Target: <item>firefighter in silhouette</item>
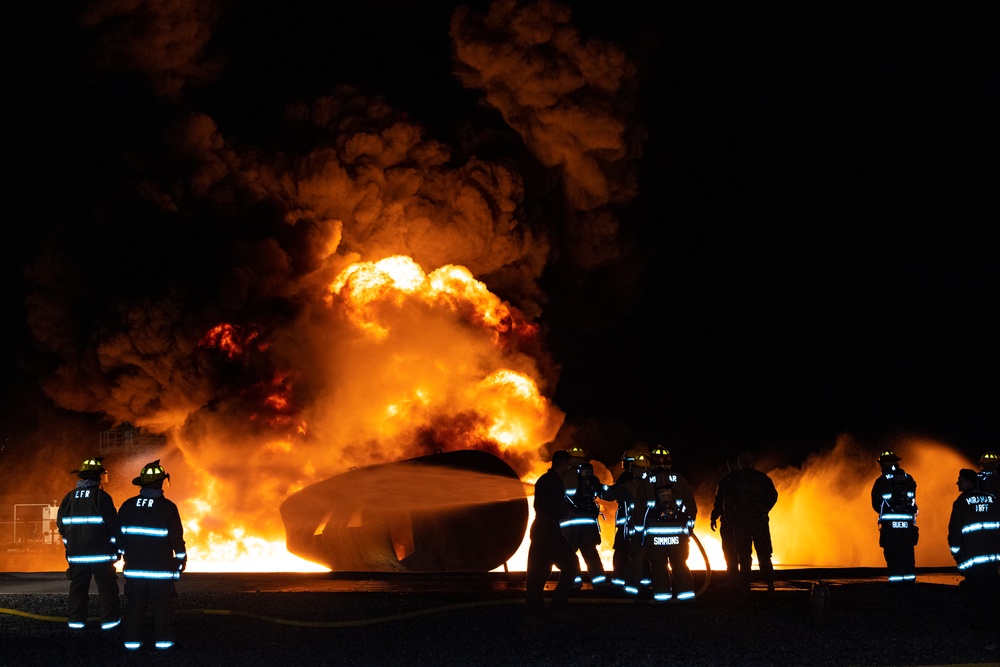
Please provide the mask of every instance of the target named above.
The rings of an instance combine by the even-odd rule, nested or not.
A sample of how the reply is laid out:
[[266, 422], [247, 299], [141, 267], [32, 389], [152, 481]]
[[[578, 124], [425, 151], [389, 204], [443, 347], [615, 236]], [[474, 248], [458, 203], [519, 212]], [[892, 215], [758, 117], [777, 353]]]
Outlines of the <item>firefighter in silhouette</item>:
[[[584, 450], [579, 447], [572, 447], [569, 451], [571, 458], [571, 465], [562, 478], [565, 489], [568, 514], [560, 524], [563, 533], [572, 548], [582, 556], [587, 568], [587, 573], [592, 587], [599, 588], [607, 585], [607, 577], [598, 549], [601, 542], [601, 536], [599, 520], [600, 509], [595, 500], [604, 487], [595, 476], [593, 466], [587, 458]], [[582, 585], [582, 577], [578, 576], [576, 582], [577, 587]]]
[[[618, 505], [621, 535], [620, 540], [616, 534], [615, 556], [617, 561], [619, 553], [625, 554], [621, 561], [624, 592], [631, 595], [638, 595], [641, 586], [649, 583], [649, 565], [643, 553], [643, 537], [644, 523], [649, 503], [653, 498], [653, 492], [649, 479], [650, 462], [648, 453], [638, 451], [632, 461], [630, 470], [622, 474], [613, 486], [607, 488], [601, 495], [602, 499], [615, 501]], [[618, 576], [618, 566], [616, 562], [616, 580]]]
[[569, 594], [579, 573], [579, 563], [576, 553], [564, 536], [560, 525], [568, 515], [568, 507], [562, 479], [572, 467], [572, 458], [567, 450], [558, 450], [552, 454], [551, 467], [535, 483], [533, 504], [535, 516], [530, 529], [530, 543], [526, 567], [526, 597], [525, 622], [534, 623], [543, 620], [544, 604], [543, 597], [544, 587], [554, 565], [560, 569], [559, 579], [553, 595], [552, 610], [556, 616], [565, 614]]
[[68, 627], [76, 631], [85, 627], [88, 614], [89, 592], [91, 577], [96, 582], [98, 589], [98, 603], [101, 628], [107, 631], [120, 623], [120, 602], [116, 571], [114, 565], [119, 560], [117, 539], [119, 532], [119, 522], [113, 499], [101, 486], [106, 473], [101, 457], [85, 459], [78, 469], [70, 472], [78, 477], [75, 488], [64, 497], [57, 512], [57, 526], [65, 547], [68, 565], [67, 576], [70, 581]]
[[916, 581], [914, 548], [918, 541], [918, 530], [915, 521], [918, 510], [915, 499], [917, 485], [913, 478], [898, 465], [901, 460], [892, 450], [881, 451], [877, 461], [881, 469], [881, 474], [875, 482], [871, 491], [872, 508], [878, 513], [879, 543], [883, 551], [887, 566], [888, 582], [901, 583]]
[[1000, 502], [995, 495], [981, 490], [976, 472], [970, 469], [961, 469], [957, 483], [960, 494], [953, 504], [948, 528], [948, 543], [959, 570], [965, 577], [965, 588], [973, 614], [970, 628], [996, 632], [998, 617], [997, 602], [1000, 598], [1000, 573], [997, 568], [1000, 558]]
[[119, 510], [121, 529], [120, 548], [124, 558], [124, 568], [126, 605], [123, 629], [125, 649], [134, 650], [141, 648], [147, 606], [151, 612], [154, 648], [163, 650], [173, 647], [175, 641], [174, 604], [176, 596], [175, 582], [186, 567], [187, 559], [182, 523], [176, 505], [164, 496], [163, 485], [170, 477], [157, 460], [145, 465], [132, 483], [140, 488], [138, 495], [124, 501]]
[[772, 544], [769, 526], [769, 513], [778, 499], [778, 494], [770, 477], [755, 468], [751, 454], [742, 451], [737, 458], [737, 469], [733, 472], [727, 487], [724, 510], [727, 520], [732, 522], [739, 565], [739, 586], [742, 592], [750, 591], [752, 552], [756, 552], [759, 568], [766, 582], [768, 591], [774, 592], [774, 573], [771, 560]]
[[710, 527], [713, 532], [718, 530], [730, 584], [735, 582], [739, 572], [739, 563], [735, 545], [735, 537], [731, 521], [727, 520], [725, 514], [725, 500], [726, 492], [734, 467], [731, 460], [727, 460], [727, 474], [721, 478], [718, 484], [710, 520]]
[[[639, 452], [638, 448], [630, 448], [624, 451], [621, 458], [622, 469], [612, 487], [602, 489], [600, 496], [603, 500], [616, 502], [615, 533], [613, 545], [613, 569], [611, 583], [616, 586], [624, 587], [628, 561], [627, 534], [626, 530], [629, 514], [628, 499], [623, 495], [625, 486], [633, 480], [633, 467], [635, 459]], [[619, 496], [624, 499], [618, 501]]]
[[672, 471], [672, 454], [660, 445], [652, 450], [650, 457], [652, 466], [647, 477], [654, 493], [652, 499], [648, 502], [643, 531], [643, 555], [650, 565], [654, 601], [690, 600], [695, 598], [693, 578], [686, 562], [689, 554], [689, 541], [697, 514], [697, 506], [693, 491], [684, 477]]
[[981, 457], [979, 463], [980, 470], [977, 476], [977, 483], [979, 490], [986, 492], [995, 496], [1000, 496], [1000, 474], [998, 474], [998, 456], [996, 452], [989, 451], [984, 453]]

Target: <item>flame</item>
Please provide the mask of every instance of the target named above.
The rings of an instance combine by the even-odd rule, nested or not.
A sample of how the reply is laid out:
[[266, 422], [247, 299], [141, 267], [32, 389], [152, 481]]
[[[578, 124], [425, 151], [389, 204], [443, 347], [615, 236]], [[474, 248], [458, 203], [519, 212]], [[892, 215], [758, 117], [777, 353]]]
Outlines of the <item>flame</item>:
[[[778, 502], [770, 514], [770, 527], [774, 552], [771, 561], [778, 568], [811, 567], [884, 567], [885, 561], [878, 543], [877, 517], [870, 504], [870, 490], [880, 472], [874, 454], [865, 451], [848, 435], [841, 435], [832, 449], [812, 456], [800, 467], [785, 467], [769, 470], [760, 465], [773, 479], [779, 494]], [[924, 438], [903, 438], [893, 447], [903, 459], [901, 466], [917, 480], [919, 540], [915, 552], [917, 567], [948, 567], [954, 563], [947, 545], [946, 536], [952, 501], [957, 495], [955, 482], [959, 468], [976, 468], [974, 463], [958, 453], [948, 444]], [[699, 494], [697, 499], [699, 510], [694, 532], [706, 555], [692, 541], [687, 564], [694, 570], [705, 570], [707, 560], [712, 572], [725, 572], [726, 565], [718, 533], [710, 530], [710, 516], [715, 497], [713, 490]], [[614, 515], [617, 504], [601, 502], [603, 516], [600, 552], [605, 568], [610, 571], [613, 563]], [[530, 541], [527, 537], [508, 563], [510, 571], [525, 571]], [[605, 484], [610, 474], [598, 474]], [[760, 566], [754, 552], [753, 568]], [[581, 569], [586, 569], [581, 557]]]
[[[617, 211], [636, 194], [635, 166], [643, 133], [633, 122], [636, 68], [614, 44], [582, 38], [570, 22], [571, 11], [545, 3], [517, 8], [502, 2], [487, 13], [456, 9], [449, 29], [461, 83], [481, 92], [520, 137], [514, 160], [499, 151], [495, 162], [474, 155], [479, 138], [455, 151], [382, 99], [330, 80], [331, 95], [289, 105], [283, 117], [304, 141], [271, 150], [227, 139], [218, 123], [195, 105], [167, 105], [177, 113], [160, 114], [165, 146], [135, 146], [136, 165], [163, 162], [162, 179], [145, 173], [122, 182], [142, 183], [135, 195], [163, 213], [148, 224], [163, 231], [178, 264], [205, 269], [204, 257], [218, 258], [206, 274], [160, 284], [158, 272], [136, 271], [127, 291], [103, 277], [79, 284], [101, 256], [74, 247], [38, 261], [30, 321], [33, 334], [63, 361], [45, 381], [45, 392], [60, 408], [131, 423], [167, 436], [169, 447], [158, 453], [174, 474], [173, 494], [188, 521], [192, 553], [207, 555], [225, 541], [282, 540], [276, 508], [288, 494], [351, 467], [395, 461], [440, 449], [479, 448], [499, 453], [523, 476], [537, 474], [539, 453], [558, 433], [564, 414], [549, 402], [557, 372], [532, 321], [548, 299], [539, 282], [551, 257], [587, 271], [621, 261]], [[100, 43], [102, 67], [146, 75], [154, 95], [186, 95], [188, 79], [209, 85], [226, 59], [203, 57], [213, 19], [198, 13], [183, 16], [198, 35], [174, 31], [174, 15], [90, 8], [83, 20]], [[130, 238], [136, 227], [131, 215], [108, 215], [88, 238]], [[530, 188], [515, 167], [523, 157], [562, 180], [561, 187]], [[518, 310], [474, 277], [489, 276], [516, 300]], [[77, 321], [93, 322], [96, 303], [109, 317], [79, 337]], [[171, 48], [160, 51], [141, 37], [156, 34]], [[191, 244], [189, 231], [202, 225], [207, 233]], [[122, 15], [138, 30], [117, 30]], [[118, 246], [100, 244], [115, 260]], [[483, 126], [483, 137], [502, 136]]]
[[[378, 339], [383, 339], [389, 335], [388, 324], [378, 311], [387, 306], [402, 307], [408, 298], [416, 299], [428, 306], [442, 306], [457, 312], [464, 311], [466, 316], [493, 332], [495, 342], [513, 326], [511, 309], [493, 294], [464, 267], [455, 265], [446, 265], [427, 275], [413, 259], [405, 256], [392, 256], [375, 262], [361, 262], [352, 264], [339, 275], [331, 285], [328, 303], [332, 304], [335, 296], [339, 298], [352, 322]], [[531, 330], [535, 327], [523, 322], [522, 327]]]
[[[770, 470], [758, 465], [772, 477], [779, 494], [778, 502], [770, 513], [770, 527], [774, 552], [771, 561], [779, 567], [885, 567], [884, 557], [878, 543], [877, 516], [871, 506], [870, 491], [880, 472], [873, 453], [864, 449], [849, 435], [840, 435], [832, 449], [813, 455], [801, 466], [783, 467]], [[953, 564], [946, 538], [952, 500], [957, 496], [955, 485], [958, 469], [977, 467], [945, 443], [924, 438], [906, 437], [891, 445], [903, 459], [901, 466], [917, 481], [918, 525], [920, 536], [915, 551], [916, 567], [945, 567]], [[714, 495], [702, 494], [698, 499], [700, 511], [695, 530], [707, 553], [713, 570], [724, 571], [726, 566], [718, 534], [710, 531], [709, 521]], [[703, 566], [703, 558], [692, 549], [691, 567]]]
[[[537, 328], [459, 265], [446, 265], [428, 273], [410, 257], [395, 255], [376, 261], [356, 262], [345, 267], [326, 289], [326, 317], [339, 333], [346, 322], [354, 334], [333, 339], [329, 348], [317, 348], [313, 366], [345, 379], [319, 402], [306, 406], [296, 392], [309, 375], [301, 365], [275, 369], [269, 380], [256, 383], [242, 395], [248, 402], [245, 443], [235, 448], [217, 440], [232, 436], [228, 424], [223, 437], [203, 432], [188, 441], [183, 433], [174, 436], [191, 469], [185, 473], [190, 482], [171, 493], [180, 497], [192, 570], [250, 571], [255, 569], [314, 570], [317, 566], [287, 554], [277, 508], [289, 494], [353, 465], [377, 464], [430, 453], [429, 449], [485, 449], [502, 457], [526, 478], [534, 480], [547, 466], [538, 454], [560, 428], [563, 416], [542, 393], [547, 383], [540, 370], [536, 350]], [[227, 358], [249, 368], [261, 364], [263, 353], [280, 351], [283, 346], [257, 341], [253, 347], [236, 344], [252, 341], [234, 325], [219, 325], [201, 339], [227, 353]]]
[[[871, 507], [870, 490], [880, 472], [873, 453], [864, 451], [848, 436], [841, 436], [832, 451], [812, 456], [802, 468], [783, 468], [770, 472], [779, 492], [779, 501], [770, 515], [776, 560], [783, 563], [811, 566], [885, 566], [884, 557], [878, 545], [877, 515]], [[945, 443], [923, 438], [904, 438], [893, 448], [902, 457], [901, 466], [917, 481], [917, 492], [919, 540], [915, 550], [917, 567], [936, 567], [953, 565], [946, 539], [952, 501], [957, 495], [955, 483], [959, 469], [977, 467]]]
[[249, 349], [248, 345], [258, 338], [259, 332], [253, 329], [246, 330], [242, 327], [227, 323], [221, 323], [207, 332], [198, 344], [198, 347], [219, 349], [231, 360], [244, 357]]

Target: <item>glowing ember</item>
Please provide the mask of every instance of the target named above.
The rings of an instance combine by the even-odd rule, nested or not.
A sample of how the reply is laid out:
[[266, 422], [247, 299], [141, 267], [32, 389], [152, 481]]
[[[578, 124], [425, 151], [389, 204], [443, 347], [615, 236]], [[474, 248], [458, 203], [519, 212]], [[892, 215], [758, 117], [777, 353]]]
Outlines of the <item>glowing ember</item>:
[[214, 348], [223, 351], [230, 360], [241, 358], [247, 353], [249, 344], [259, 336], [259, 332], [254, 330], [243, 331], [245, 329], [224, 322], [207, 332], [200, 342], [198, 346]]

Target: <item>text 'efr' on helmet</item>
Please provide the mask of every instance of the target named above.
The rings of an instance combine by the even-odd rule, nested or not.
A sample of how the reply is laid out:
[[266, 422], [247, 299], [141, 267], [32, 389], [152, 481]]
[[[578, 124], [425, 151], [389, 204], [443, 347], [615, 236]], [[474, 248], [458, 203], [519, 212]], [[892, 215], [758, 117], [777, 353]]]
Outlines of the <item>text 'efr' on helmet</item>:
[[897, 462], [901, 460], [892, 450], [883, 450], [880, 454], [877, 460], [880, 464], [885, 463], [893, 463]]
[[161, 465], [159, 459], [143, 466], [142, 470], [139, 476], [133, 479], [132, 484], [138, 486], [145, 486], [165, 479], [169, 479], [169, 474], [167, 474]]
[[78, 469], [70, 471], [73, 474], [92, 472], [99, 474], [102, 474], [106, 471], [102, 464], [103, 458], [99, 457], [92, 457], [84, 460]]

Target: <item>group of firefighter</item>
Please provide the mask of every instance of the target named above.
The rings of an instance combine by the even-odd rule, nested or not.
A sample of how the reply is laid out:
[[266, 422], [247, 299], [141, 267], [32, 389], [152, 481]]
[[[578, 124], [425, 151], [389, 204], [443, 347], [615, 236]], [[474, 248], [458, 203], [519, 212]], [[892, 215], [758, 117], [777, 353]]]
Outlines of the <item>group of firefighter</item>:
[[[584, 451], [578, 447], [553, 453], [551, 468], [537, 481], [527, 569], [527, 618], [538, 618], [542, 611], [542, 590], [554, 564], [561, 572], [553, 597], [553, 612], [563, 614], [570, 590], [583, 586], [578, 553], [585, 563], [590, 584], [596, 590], [608, 589], [639, 597], [649, 593], [654, 601], [684, 601], [696, 598], [693, 577], [687, 563], [698, 507], [688, 480], [672, 470], [672, 456], [666, 448], [638, 446], [623, 453], [621, 470], [612, 486], [601, 483]], [[960, 469], [957, 484], [960, 496], [953, 503], [947, 540], [977, 616], [988, 626], [996, 624], [997, 598], [1000, 593], [1000, 477], [997, 453], [988, 451], [980, 459], [980, 470]], [[752, 553], [756, 553], [760, 572], [770, 592], [775, 590], [768, 514], [779, 496], [770, 477], [754, 467], [751, 454], [743, 452], [734, 462], [727, 462], [730, 471], [720, 480], [711, 515], [711, 530], [719, 530], [729, 584], [744, 593], [750, 589]], [[872, 508], [878, 515], [879, 543], [886, 560], [888, 583], [903, 585], [916, 580], [914, 549], [918, 540], [915, 479], [900, 467], [900, 457], [886, 449], [876, 459], [882, 471], [871, 489]], [[612, 573], [607, 573], [599, 553], [601, 510], [597, 499], [617, 502]]]
[[[527, 572], [526, 612], [528, 619], [541, 618], [543, 587], [554, 564], [561, 572], [553, 597], [553, 612], [562, 614], [571, 589], [583, 586], [578, 555], [585, 560], [590, 585], [597, 590], [610, 590], [638, 598], [648, 594], [657, 602], [694, 600], [696, 593], [692, 574], [687, 564], [698, 507], [692, 487], [683, 476], [674, 471], [672, 454], [665, 447], [640, 445], [625, 451], [621, 459], [622, 468], [612, 486], [601, 483], [584, 451], [578, 447], [553, 453], [551, 468], [535, 482], [535, 519], [531, 525]], [[779, 496], [770, 477], [754, 468], [750, 453], [743, 453], [717, 496], [716, 505], [720, 512], [725, 508], [727, 520], [722, 523], [725, 547], [731, 550], [736, 586], [749, 591], [752, 552], [755, 551], [770, 592], [774, 588], [768, 513]], [[601, 510], [597, 499], [616, 502], [613, 567], [609, 577], [599, 554]], [[713, 510], [712, 523], [714, 531], [718, 517]]]
[[[620, 586], [625, 593], [638, 595], [642, 584], [651, 585], [654, 599], [659, 601], [692, 599], [695, 595], [692, 575], [686, 564], [689, 552], [689, 540], [697, 514], [697, 504], [691, 487], [683, 477], [672, 471], [672, 456], [665, 448], [657, 447], [651, 451], [627, 450], [623, 456], [623, 471], [613, 486], [606, 487], [599, 482], [582, 449], [570, 449], [571, 468], [562, 475], [568, 512], [560, 525], [569, 545], [582, 554], [592, 586]], [[617, 503], [613, 572], [609, 581], [598, 553], [601, 539], [597, 498]]]
[[[93, 577], [98, 589], [98, 609], [101, 630], [109, 631], [121, 624], [125, 649], [136, 650], [142, 647], [147, 607], [152, 619], [153, 648], [161, 650], [174, 646], [174, 603], [176, 596], [174, 582], [185, 568], [187, 560], [182, 524], [176, 505], [164, 496], [163, 485], [170, 477], [158, 460], [146, 464], [131, 482], [140, 489], [137, 495], [128, 499], [117, 509], [111, 495], [101, 486], [108, 474], [100, 456], [85, 459], [78, 469], [71, 471], [78, 478], [74, 489], [67, 493], [57, 511], [57, 526], [65, 547], [70, 585], [68, 600], [68, 626], [71, 631], [82, 631], [87, 624], [90, 582]], [[122, 573], [125, 579], [126, 612], [122, 618], [115, 563], [124, 558]]]
[[[947, 542], [958, 569], [963, 575], [973, 621], [969, 625], [976, 628], [995, 630], [1000, 614], [997, 601], [1000, 596], [1000, 479], [997, 453], [989, 450], [980, 457], [978, 472], [969, 468], [960, 469], [956, 483], [959, 494], [953, 503], [949, 520]], [[915, 479], [900, 466], [901, 458], [892, 450], [884, 450], [877, 459], [882, 472], [871, 489], [872, 508], [878, 513], [879, 541], [886, 561], [889, 584], [907, 584], [915, 581], [915, 547], [918, 541], [916, 486]]]

